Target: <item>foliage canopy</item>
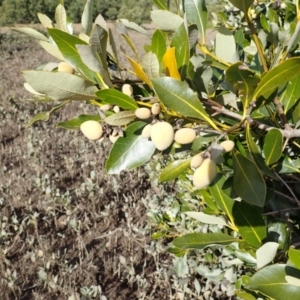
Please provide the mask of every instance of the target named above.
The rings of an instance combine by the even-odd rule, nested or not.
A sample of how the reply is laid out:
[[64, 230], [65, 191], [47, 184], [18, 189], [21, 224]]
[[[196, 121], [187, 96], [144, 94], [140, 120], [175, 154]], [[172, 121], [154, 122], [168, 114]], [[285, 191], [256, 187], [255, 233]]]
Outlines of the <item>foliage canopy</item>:
[[[53, 100], [59, 102], [48, 114], [66, 106], [71, 101], [84, 101], [95, 108], [95, 113], [58, 123], [58, 127], [77, 130], [90, 119], [99, 122], [103, 131], [102, 139], [110, 138], [114, 142], [106, 163], [106, 171], [111, 174], [118, 174], [152, 162], [163, 167], [159, 175], [159, 182], [166, 182], [177, 178], [178, 201], [174, 201], [170, 212], [164, 215], [155, 210], [149, 213], [150, 220], [158, 226], [153, 238], [172, 237], [173, 241], [168, 251], [178, 256], [177, 273], [183, 275], [187, 256], [211, 249], [220, 251], [227, 260], [220, 277], [235, 283], [235, 294], [244, 299], [255, 299], [259, 297], [267, 299], [298, 299], [300, 291], [300, 251], [294, 248], [299, 247], [300, 117], [300, 60], [299, 51], [300, 7], [298, 1], [281, 1], [224, 0], [224, 11], [213, 15], [213, 23], [217, 31], [215, 40], [208, 47], [205, 37], [207, 28], [208, 14], [205, 1], [176, 1], [177, 12], [168, 10], [166, 1], [153, 0], [156, 9], [151, 12], [151, 18], [156, 27], [153, 33], [126, 19], [119, 19], [115, 28], [132, 50], [132, 56], [116, 49], [113, 35], [102, 16], [98, 16], [92, 27], [92, 2], [87, 0], [82, 17], [83, 32], [78, 37], [73, 35], [72, 25], [62, 4], [56, 7], [55, 24], [45, 15], [40, 14], [39, 19], [48, 31], [47, 36], [28, 28], [15, 29], [37, 38], [44, 49], [60, 60], [66, 62], [73, 68], [73, 72], [61, 72], [58, 65], [46, 65], [37, 70], [23, 71], [27, 89], [33, 93], [36, 100]], [[152, 38], [150, 44], [145, 46], [146, 54], [141, 58], [132, 40], [128, 28]], [[191, 140], [176, 139], [183, 128], [191, 128], [197, 138]], [[242, 271], [237, 279], [228, 276], [228, 269], [244, 266], [247, 273]], [[120, 64], [120, 55], [125, 55], [131, 67], [130, 71]], [[29, 124], [45, 120], [43, 112], [30, 120]], [[232, 141], [230, 150], [220, 141]], [[160, 123], [160, 132], [153, 134], [156, 125]], [[201, 184], [192, 185], [197, 175]], [[197, 273], [206, 276], [202, 269], [198, 267]], [[200, 162], [194, 166], [195, 158]]]

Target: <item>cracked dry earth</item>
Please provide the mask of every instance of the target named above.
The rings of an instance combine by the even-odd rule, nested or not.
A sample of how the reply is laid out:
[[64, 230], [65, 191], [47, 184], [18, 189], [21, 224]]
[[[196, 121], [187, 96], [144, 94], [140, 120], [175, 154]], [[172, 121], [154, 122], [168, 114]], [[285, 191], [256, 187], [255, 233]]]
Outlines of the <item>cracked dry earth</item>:
[[[109, 150], [109, 144], [91, 143], [84, 139], [80, 132], [54, 128], [57, 122], [75, 117], [83, 113], [96, 113], [79, 103], [72, 103], [59, 112], [53, 114], [48, 123], [39, 122], [27, 129], [26, 124], [31, 117], [42, 111], [48, 111], [52, 105], [48, 103], [36, 103], [29, 101], [30, 95], [23, 87], [23, 79], [19, 71], [33, 69], [44, 63], [56, 60], [43, 51], [35, 41], [25, 36], [3, 29], [0, 35], [0, 163], [0, 292], [2, 300], [20, 299], [24, 300], [35, 299], [110, 299], [114, 300], [133, 299], [174, 299], [167, 273], [171, 258], [163, 252], [163, 247], [151, 241], [151, 232], [146, 216], [146, 203], [152, 197], [164, 197], [164, 190], [152, 189], [145, 173], [141, 170], [116, 176], [106, 175], [104, 171], [104, 160]], [[142, 51], [144, 41], [139, 37], [139, 50]]]

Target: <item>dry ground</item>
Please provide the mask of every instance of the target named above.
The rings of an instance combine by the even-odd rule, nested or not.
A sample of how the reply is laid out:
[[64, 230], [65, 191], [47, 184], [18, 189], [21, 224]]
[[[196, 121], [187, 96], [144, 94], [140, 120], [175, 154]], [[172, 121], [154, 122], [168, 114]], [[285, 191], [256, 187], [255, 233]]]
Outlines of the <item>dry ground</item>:
[[[176, 291], [172, 290], [167, 268], [171, 265], [171, 258], [163, 252], [163, 245], [153, 243], [150, 238], [151, 230], [146, 218], [146, 205], [150, 198], [162, 199], [165, 195], [164, 189], [152, 188], [146, 174], [141, 170], [116, 176], [107, 176], [104, 171], [104, 158], [109, 153], [107, 144], [93, 143], [86, 141], [78, 131], [68, 131], [55, 128], [56, 122], [72, 118], [89, 110], [79, 103], [69, 105], [60, 112], [54, 114], [48, 123], [39, 123], [27, 129], [26, 122], [36, 113], [49, 110], [52, 104], [36, 103], [27, 100], [32, 96], [24, 90], [21, 70], [36, 69], [40, 64], [56, 60], [44, 52], [34, 40], [2, 28], [0, 32], [0, 211], [0, 291], [2, 300], [20, 299], [24, 300], [35, 299], [106, 299], [112, 300], [133, 299], [175, 299]], [[143, 52], [143, 44], [147, 41], [145, 37], [131, 33], [133, 39], [138, 41], [138, 51]]]

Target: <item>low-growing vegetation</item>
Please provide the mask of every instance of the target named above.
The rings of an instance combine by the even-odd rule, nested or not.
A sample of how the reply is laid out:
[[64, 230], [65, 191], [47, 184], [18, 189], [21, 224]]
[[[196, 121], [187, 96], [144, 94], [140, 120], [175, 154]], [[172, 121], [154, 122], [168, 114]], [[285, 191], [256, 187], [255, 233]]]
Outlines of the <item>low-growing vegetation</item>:
[[[299, 137], [300, 94], [298, 90], [300, 74], [299, 41], [298, 37], [300, 9], [298, 1], [285, 1], [223, 0], [223, 12], [212, 14], [212, 23], [217, 31], [216, 38], [207, 45], [208, 12], [205, 1], [174, 1], [176, 10], [170, 9], [166, 1], [154, 0], [155, 9], [151, 13], [151, 19], [156, 28], [151, 32], [127, 19], [119, 19], [116, 24], [117, 34], [113, 33], [101, 15], [97, 16], [93, 25], [93, 1], [86, 1], [82, 17], [83, 32], [75, 35], [63, 5], [56, 6], [55, 23], [44, 14], [37, 15], [48, 33], [44, 34], [29, 28], [14, 29], [37, 39], [45, 50], [59, 60], [70, 65], [64, 70], [59, 70], [59, 63], [47, 63], [34, 70], [22, 71], [26, 89], [31, 92], [34, 101], [56, 101], [50, 110], [36, 114], [29, 122], [29, 126], [47, 120], [59, 110], [68, 110], [71, 101], [83, 103], [93, 112], [58, 122], [56, 127], [77, 132], [82, 129], [82, 143], [97, 143], [98, 147], [110, 141], [111, 148], [106, 158], [105, 169], [108, 175], [118, 174], [126, 177], [133, 170], [147, 172], [151, 185], [175, 192], [159, 203], [154, 196], [143, 202], [151, 225], [144, 232], [154, 231], [151, 236], [157, 242], [153, 244], [160, 248], [167, 241], [167, 252], [175, 258], [168, 274], [177, 278], [172, 285], [178, 299], [216, 299], [229, 298], [252, 299], [297, 299], [300, 291], [299, 213], [300, 151]], [[144, 45], [145, 55], [139, 52], [130, 36], [129, 28], [150, 39]], [[56, 286], [57, 279], [49, 279], [46, 269], [39, 270], [39, 279]], [[69, 226], [79, 230], [86, 222], [69, 217]], [[116, 40], [122, 37], [130, 49], [116, 47]], [[135, 274], [126, 263], [126, 259], [120, 257], [120, 264], [127, 267], [130, 277]], [[90, 291], [82, 296], [94, 297]], [[142, 189], [136, 185], [133, 191]]]

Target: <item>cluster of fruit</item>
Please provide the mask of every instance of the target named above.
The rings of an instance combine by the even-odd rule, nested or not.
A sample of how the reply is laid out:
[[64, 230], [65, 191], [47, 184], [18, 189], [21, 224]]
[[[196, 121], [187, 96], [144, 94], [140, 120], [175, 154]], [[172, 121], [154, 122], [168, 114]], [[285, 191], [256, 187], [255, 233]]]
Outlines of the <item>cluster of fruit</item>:
[[[192, 143], [196, 138], [197, 134], [195, 128], [181, 128], [175, 131], [172, 125], [165, 121], [161, 121], [158, 117], [161, 111], [160, 103], [153, 103], [151, 107], [152, 108], [142, 107], [135, 109], [135, 114], [138, 119], [145, 120], [149, 120], [152, 116], [152, 122], [145, 126], [141, 134], [142, 138], [151, 139], [156, 148], [160, 151], [164, 151], [172, 145], [174, 141], [179, 144], [183, 145]], [[191, 159], [190, 166], [194, 170], [193, 183], [196, 188], [200, 189], [209, 185], [213, 181], [217, 174], [217, 169], [216, 162], [211, 157], [209, 150], [196, 155]], [[96, 140], [103, 139], [104, 129], [100, 123], [94, 120], [89, 120], [82, 123], [80, 127], [83, 134], [90, 140]], [[224, 152], [231, 152], [234, 146], [234, 141], [227, 140], [219, 144], [224, 150]], [[74, 69], [65, 62], [61, 62], [58, 67], [58, 71], [72, 73], [74, 73]], [[133, 97], [133, 90], [130, 84], [124, 84], [122, 87], [122, 92], [128, 96]], [[113, 107], [109, 104], [105, 104], [100, 107], [102, 111], [112, 110], [117, 114], [121, 109], [117, 106]], [[113, 130], [113, 132], [109, 135], [109, 139], [114, 143], [119, 137], [117, 130]]]
[[[199, 154], [198, 154], [192, 158], [190, 164], [191, 168], [195, 170], [193, 178], [193, 183], [196, 188], [199, 189], [203, 188], [207, 186], [213, 181], [217, 174], [217, 168], [216, 163], [211, 157], [210, 152], [206, 151]], [[234, 142], [230, 140], [228, 140], [221, 142], [220, 145], [223, 149], [224, 152], [229, 152], [233, 150], [234, 146]]]

